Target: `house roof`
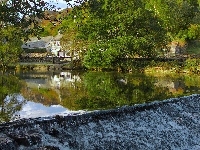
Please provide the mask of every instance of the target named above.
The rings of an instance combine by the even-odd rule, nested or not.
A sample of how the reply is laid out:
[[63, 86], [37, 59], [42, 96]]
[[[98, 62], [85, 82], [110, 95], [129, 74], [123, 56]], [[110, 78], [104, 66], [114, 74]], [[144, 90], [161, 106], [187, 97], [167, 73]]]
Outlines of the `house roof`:
[[47, 43], [48, 43], [54, 38], [52, 36], [49, 36], [45, 37], [41, 37], [41, 39], [39, 39], [36, 37], [34, 37], [30, 38], [30, 41], [28, 41], [21, 46], [23, 48], [31, 49], [38, 48], [45, 48]]
[[59, 41], [62, 37], [63, 35], [61, 34], [56, 35], [55, 37], [51, 36], [42, 37], [39, 39], [36, 37], [34, 37], [30, 38], [30, 40], [23, 44], [21, 47], [25, 49], [27, 48], [27, 49], [42, 48], [46, 48], [48, 47], [50, 42], [54, 40]]

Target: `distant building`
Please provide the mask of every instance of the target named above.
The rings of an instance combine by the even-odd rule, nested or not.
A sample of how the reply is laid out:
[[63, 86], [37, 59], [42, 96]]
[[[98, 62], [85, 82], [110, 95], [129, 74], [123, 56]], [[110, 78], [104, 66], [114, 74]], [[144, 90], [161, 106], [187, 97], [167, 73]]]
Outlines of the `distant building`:
[[55, 56], [59, 56], [59, 51], [63, 50], [62, 49], [62, 47], [60, 43], [60, 39], [61, 39], [63, 35], [61, 34], [59, 34], [54, 37], [52, 36], [42, 37], [39, 39], [36, 37], [30, 38], [30, 41], [28, 41], [21, 46], [22, 48], [26, 50], [31, 49], [46, 49], [46, 52], [50, 52]]
[[59, 50], [60, 52], [62, 48], [60, 42], [60, 41], [63, 35], [61, 34], [56, 35], [52, 40], [51, 40], [49, 44], [50, 46], [50, 51], [53, 55], [58, 56], [59, 56]]
[[30, 41], [25, 42], [22, 46], [23, 49], [41, 49], [46, 48], [44, 49], [50, 50], [50, 43], [53, 39], [53, 36], [48, 36], [46, 37], [42, 37], [39, 39], [36, 37], [34, 37], [30, 38]]

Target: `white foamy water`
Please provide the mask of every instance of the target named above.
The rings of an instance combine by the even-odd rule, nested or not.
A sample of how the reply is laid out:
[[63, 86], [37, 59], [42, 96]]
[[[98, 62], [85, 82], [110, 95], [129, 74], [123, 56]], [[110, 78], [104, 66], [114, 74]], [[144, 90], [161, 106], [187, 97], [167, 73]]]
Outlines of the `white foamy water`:
[[[166, 100], [162, 102], [154, 102], [150, 104], [143, 104], [131, 107], [131, 106], [122, 107], [114, 110], [99, 111], [93, 112], [83, 115], [73, 116], [74, 120], [68, 115], [65, 121], [60, 122], [60, 119], [50, 120], [54, 118], [49, 117], [49, 122], [45, 122], [45, 117], [43, 123], [41, 118], [36, 119], [35, 125], [30, 128], [27, 126], [31, 120], [22, 121], [21, 127], [17, 128], [6, 125], [5, 129], [9, 130], [9, 132], [18, 133], [24, 133], [25, 139], [30, 135], [38, 137], [42, 140], [36, 144], [27, 146], [20, 144], [18, 148], [19, 150], [32, 149], [39, 149], [44, 146], [55, 146], [58, 150], [77, 149], [119, 149], [142, 150], [155, 150], [160, 149], [183, 150], [200, 150], [200, 95], [193, 95], [191, 96]], [[73, 113], [59, 105], [54, 105], [47, 108], [34, 102], [25, 104], [20, 112], [22, 116], [35, 115], [41, 115]], [[1, 130], [0, 134], [0, 138], [5, 139], [7, 131]], [[10, 137], [6, 138], [10, 140]], [[139, 109], [134, 109], [136, 107]], [[66, 123], [71, 121], [71, 123]]]

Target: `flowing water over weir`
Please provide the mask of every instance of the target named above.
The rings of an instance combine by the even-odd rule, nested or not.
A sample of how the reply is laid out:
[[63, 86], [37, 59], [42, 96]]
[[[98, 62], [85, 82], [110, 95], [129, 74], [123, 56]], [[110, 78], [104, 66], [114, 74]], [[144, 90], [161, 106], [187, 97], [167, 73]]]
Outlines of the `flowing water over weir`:
[[126, 106], [110, 110], [89, 112], [81, 114], [73, 114], [66, 116], [59, 116], [29, 119], [22, 119], [17, 121], [5, 123], [0, 125], [0, 149], [4, 150], [23, 150], [27, 149], [32, 150], [37, 150], [52, 149], [50, 150], [85, 149], [89, 150], [98, 149], [120, 149], [146, 150], [153, 149], [200, 149], [200, 95], [192, 95], [185, 97], [170, 99], [160, 102], [156, 102], [131, 106]]

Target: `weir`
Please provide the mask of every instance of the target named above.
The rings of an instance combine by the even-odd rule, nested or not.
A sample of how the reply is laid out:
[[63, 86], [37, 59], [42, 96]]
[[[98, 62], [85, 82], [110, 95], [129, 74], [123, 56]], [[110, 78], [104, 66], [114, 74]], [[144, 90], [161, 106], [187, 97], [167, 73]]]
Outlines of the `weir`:
[[185, 96], [187, 97], [176, 98], [144, 104], [140, 104], [133, 106], [126, 106], [110, 110], [106, 110], [80, 113], [73, 113], [67, 116], [57, 116], [25, 119], [4, 123], [0, 125], [0, 149], [7, 149], [5, 150], [14, 149], [64, 149], [94, 149], [98, 148], [103, 149], [130, 149], [128, 148], [143, 149], [181, 148], [200, 148], [200, 139], [200, 127], [200, 95]]

